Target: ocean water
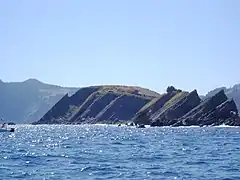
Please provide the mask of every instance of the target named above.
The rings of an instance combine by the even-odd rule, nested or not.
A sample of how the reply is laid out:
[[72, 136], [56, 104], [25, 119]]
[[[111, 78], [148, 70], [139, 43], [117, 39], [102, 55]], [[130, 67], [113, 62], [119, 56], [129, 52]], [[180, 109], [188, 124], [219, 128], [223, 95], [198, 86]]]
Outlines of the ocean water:
[[194, 180], [240, 180], [240, 128], [232, 127], [198, 127], [176, 128], [164, 127], [166, 128], [148, 128], [142, 129], [131, 127], [121, 127], [102, 125], [40, 125], [36, 126], [30, 125], [18, 125], [15, 133], [0, 133], [1, 138], [0, 149], [0, 169], [1, 179], [5, 180], [12, 179], [49, 179], [53, 180], [70, 179], [135, 179], [140, 180], [147, 179], [166, 180], [170, 179], [175, 180], [189, 179]]

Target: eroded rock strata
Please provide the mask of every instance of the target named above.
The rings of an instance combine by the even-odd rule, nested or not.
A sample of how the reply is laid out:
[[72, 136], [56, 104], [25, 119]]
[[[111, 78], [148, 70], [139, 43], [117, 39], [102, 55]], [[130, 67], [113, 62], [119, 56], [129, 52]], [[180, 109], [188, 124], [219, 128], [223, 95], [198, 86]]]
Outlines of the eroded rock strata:
[[220, 124], [232, 125], [236, 126], [240, 125], [239, 120], [237, 107], [235, 103], [232, 99], [228, 99], [223, 90], [222, 90], [212, 96], [206, 99], [202, 102], [196, 107], [179, 119], [177, 123], [174, 124], [174, 126], [181, 126], [200, 125], [200, 126], [207, 125], [222, 125]]
[[137, 87], [121, 86], [97, 86], [95, 87], [91, 87], [83, 88], [78, 91], [73, 95], [69, 97], [68, 95], [65, 96], [37, 122], [33, 124], [71, 124], [94, 123], [110, 123], [129, 122], [144, 105], [153, 99], [160, 95], [150, 90]]
[[34, 124], [66, 124], [105, 123], [109, 124], [122, 123], [128, 123], [132, 122], [138, 124], [156, 126], [186, 126], [197, 125], [201, 126], [208, 125], [219, 125], [224, 124], [228, 125], [239, 126], [240, 124], [237, 107], [235, 103], [232, 99], [228, 99], [223, 90], [218, 92], [212, 96], [205, 99], [201, 100], [196, 90], [188, 92], [177, 90], [173, 87], [168, 88], [166, 93], [160, 95], [152, 91], [137, 87], [117, 86], [96, 86], [92, 87], [82, 88], [73, 95], [69, 97], [68, 95], [64, 96], [57, 104], [38, 121]]

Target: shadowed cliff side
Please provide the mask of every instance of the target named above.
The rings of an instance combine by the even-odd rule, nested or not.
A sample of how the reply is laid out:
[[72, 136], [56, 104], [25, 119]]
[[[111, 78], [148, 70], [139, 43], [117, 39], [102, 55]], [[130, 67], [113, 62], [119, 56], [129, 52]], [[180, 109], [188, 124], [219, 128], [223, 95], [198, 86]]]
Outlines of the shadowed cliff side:
[[240, 125], [237, 107], [235, 103], [232, 99], [229, 100], [225, 94], [223, 89], [217, 93], [211, 97], [206, 99], [200, 104], [189, 112], [179, 119], [180, 120], [173, 125], [176, 126], [183, 126], [198, 125], [202, 126], [205, 125], [219, 125], [224, 124], [228, 125], [239, 126]]
[[140, 98], [136, 96], [122, 95], [113, 102], [111, 106], [105, 108], [107, 109], [102, 111], [104, 111], [104, 113], [98, 116], [96, 120], [105, 123], [113, 123], [130, 121], [135, 115], [139, 109], [149, 102], [149, 99], [144, 98]]
[[196, 90], [195, 90], [190, 93], [177, 90], [173, 90], [168, 92], [159, 98], [157, 101], [153, 102], [153, 101], [148, 104], [152, 104], [149, 107], [142, 111], [138, 112], [138, 114], [133, 119], [134, 123], [139, 124], [146, 124], [154, 126], [166, 126], [171, 125], [175, 123], [179, 117], [181, 117], [200, 103], [200, 98], [199, 98]]
[[91, 87], [83, 88], [78, 91], [71, 97], [65, 96], [47, 113], [37, 122], [32, 124], [71, 124], [94, 123], [112, 123], [127, 122], [131, 120], [137, 112], [141, 108], [147, 103], [158, 96], [160, 95], [150, 90], [138, 87], [124, 86], [95, 86]]
[[240, 124], [237, 107], [235, 103], [232, 99], [228, 99], [223, 90], [208, 98], [202, 101], [199, 97], [197, 91], [188, 92], [176, 89], [172, 86], [168, 87], [166, 93], [162, 95], [159, 95], [145, 89], [142, 91], [140, 87], [116, 86], [95, 86], [93, 87], [82, 88], [73, 95], [71, 96], [66, 95], [47, 113], [37, 122], [34, 124], [67, 124], [104, 123], [108, 124], [133, 122], [138, 125], [165, 126], [184, 126], [197, 125], [201, 126], [206, 125], [219, 125], [224, 124], [228, 125], [239, 126]]
[[236, 126], [240, 126], [240, 121], [236, 104], [232, 99], [228, 99], [223, 90], [208, 98], [201, 102], [196, 90], [189, 93], [187, 92], [180, 92], [173, 89], [173, 90], [150, 102], [143, 108], [139, 111], [133, 119], [133, 122], [137, 124], [147, 124], [153, 126], [186, 126], [197, 125], [201, 126], [206, 125], [220, 125], [222, 124]]
[[219, 87], [207, 93], [206, 96], [202, 97], [205, 98], [203, 99], [211, 97], [212, 96], [221, 90], [224, 90], [225, 93], [228, 98], [233, 99], [236, 104], [238, 108], [238, 112], [240, 109], [240, 84], [237, 84], [233, 85], [234, 86], [228, 88], [226, 87]]
[[79, 109], [79, 108], [90, 95], [98, 90], [99, 88], [94, 87], [90, 87], [88, 88], [82, 88], [76, 92], [76, 93], [69, 97], [70, 96], [66, 95], [48, 111], [38, 122], [32, 123], [35, 124], [59, 124], [63, 123], [63, 124], [67, 123], [69, 118], [75, 114]]
[[175, 101], [175, 103], [173, 103], [166, 109], [160, 113], [152, 117], [151, 116], [152, 121], [151, 125], [154, 126], [168, 126], [172, 125], [178, 121], [178, 119], [187, 113], [195, 107], [200, 104], [200, 99], [198, 95], [196, 90], [193, 91], [189, 93], [187, 93], [182, 94], [182, 96], [179, 96], [178, 100]]
[[144, 106], [137, 112], [136, 116], [132, 119], [135, 124], [143, 124], [147, 125], [151, 123], [151, 121], [150, 116], [156, 112], [157, 111], [161, 109], [166, 103], [167, 102], [179, 92], [173, 91], [173, 92], [167, 93], [162, 95], [162, 96], [155, 98]]
[[94, 123], [94, 120], [96, 120], [99, 114], [102, 114], [104, 109], [108, 106], [110, 106], [114, 100], [120, 96], [120, 95], [115, 93], [109, 92], [105, 92], [107, 93], [104, 93], [93, 101], [86, 109], [86, 110], [79, 114], [76, 118], [70, 119], [70, 122], [75, 124], [88, 123]]

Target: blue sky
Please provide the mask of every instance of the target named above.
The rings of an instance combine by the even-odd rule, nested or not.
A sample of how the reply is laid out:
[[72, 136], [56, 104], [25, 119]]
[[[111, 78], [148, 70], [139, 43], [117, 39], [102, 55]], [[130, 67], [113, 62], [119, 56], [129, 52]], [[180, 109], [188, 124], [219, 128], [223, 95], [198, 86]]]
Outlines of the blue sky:
[[1, 65], [0, 78], [4, 81], [23, 81], [29, 78], [36, 78], [44, 82], [68, 86], [85, 86], [97, 84], [114, 84], [137, 85], [163, 92], [169, 84], [188, 91], [196, 89], [203, 94], [216, 87], [223, 86], [231, 86], [236, 83], [240, 83], [240, 44], [240, 0], [203, 0], [199, 1], [187, 0], [115, 0], [84, 0], [50, 0], [23, 0], [19, 1], [7, 0], [0, 2], [0, 40], [0, 57]]

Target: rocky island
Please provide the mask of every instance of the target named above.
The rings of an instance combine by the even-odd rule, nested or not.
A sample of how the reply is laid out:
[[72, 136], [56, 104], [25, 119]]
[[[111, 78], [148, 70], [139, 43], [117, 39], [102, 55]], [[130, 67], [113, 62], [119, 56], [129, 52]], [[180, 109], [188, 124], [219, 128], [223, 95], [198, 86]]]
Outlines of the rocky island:
[[187, 126], [196, 125], [200, 126], [209, 125], [220, 125], [222, 124], [234, 126], [240, 126], [240, 120], [237, 107], [233, 99], [230, 99], [225, 95], [224, 90], [220, 90], [211, 96], [201, 100], [196, 90], [189, 92], [183, 91], [170, 86], [167, 88], [167, 92], [161, 95], [151, 90], [138, 87], [128, 86], [94, 86], [90, 87], [80, 88], [76, 93], [71, 96], [67, 94], [60, 99], [42, 118], [32, 124], [91, 124], [102, 123], [109, 124], [130, 123], [155, 126]]

